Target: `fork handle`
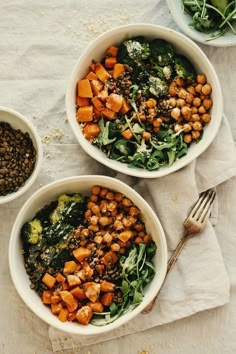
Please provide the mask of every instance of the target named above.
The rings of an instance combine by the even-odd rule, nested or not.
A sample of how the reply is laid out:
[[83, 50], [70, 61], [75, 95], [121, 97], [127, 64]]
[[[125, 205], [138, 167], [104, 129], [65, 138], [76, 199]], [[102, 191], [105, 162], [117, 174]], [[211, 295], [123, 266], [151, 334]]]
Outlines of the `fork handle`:
[[149, 313], [152, 309], [164, 284], [166, 278], [168, 274], [173, 267], [177, 260], [182, 250], [189, 239], [191, 238], [192, 234], [188, 234], [182, 238], [179, 242], [175, 250], [169, 260], [167, 265], [167, 269], [166, 274], [160, 289], [152, 301], [146, 306], [142, 312], [144, 314], [145, 314]]

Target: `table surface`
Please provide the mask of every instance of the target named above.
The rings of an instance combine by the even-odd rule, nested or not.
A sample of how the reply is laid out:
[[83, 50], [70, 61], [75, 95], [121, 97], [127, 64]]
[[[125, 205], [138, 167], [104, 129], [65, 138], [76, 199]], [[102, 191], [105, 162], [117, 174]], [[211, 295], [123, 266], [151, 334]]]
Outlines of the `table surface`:
[[[82, 50], [99, 34], [115, 26], [137, 22], [144, 22], [168, 26], [178, 30], [169, 14], [165, 1], [119, 0], [115, 2], [110, 0], [58, 0], [37, 2], [33, 0], [10, 0], [0, 4], [0, 82], [1, 104], [19, 111], [25, 115], [35, 124], [44, 143], [45, 153], [44, 169], [45, 175], [31, 188], [32, 192], [41, 184], [54, 180], [54, 176], [46, 164], [46, 160], [57, 144], [77, 144], [66, 119], [64, 99], [67, 82], [74, 64]], [[230, 303], [223, 307], [202, 312], [187, 318], [140, 333], [134, 334], [104, 343], [75, 350], [64, 351], [64, 353], [116, 354], [121, 353], [137, 354], [143, 352], [147, 354], [198, 354], [230, 354], [236, 352], [236, 263], [235, 259], [236, 239], [236, 203], [236, 177], [217, 187], [219, 202], [219, 217], [216, 231], [231, 284], [231, 296]], [[17, 295], [10, 280], [7, 253], [11, 225], [4, 231], [0, 224], [1, 247], [0, 268], [0, 286], [1, 292], [13, 294], [6, 298], [1, 295], [0, 310], [0, 352], [6, 354], [16, 354], [51, 353], [52, 349], [48, 335], [48, 326], [34, 315], [22, 302], [20, 308], [14, 308], [14, 300]], [[222, 48], [200, 45], [213, 64], [219, 76], [223, 92], [225, 113], [229, 120], [234, 138], [236, 140], [235, 98], [236, 66], [236, 47]], [[10, 203], [6, 206], [0, 206], [0, 220], [16, 214], [21, 204], [27, 199], [26, 195], [17, 202]], [[13, 321], [14, 316], [13, 311], [20, 311], [21, 317], [19, 321]], [[94, 171], [99, 172], [103, 168], [94, 162]], [[83, 172], [83, 156], [81, 156], [81, 171]], [[61, 173], [63, 177], [63, 166]]]

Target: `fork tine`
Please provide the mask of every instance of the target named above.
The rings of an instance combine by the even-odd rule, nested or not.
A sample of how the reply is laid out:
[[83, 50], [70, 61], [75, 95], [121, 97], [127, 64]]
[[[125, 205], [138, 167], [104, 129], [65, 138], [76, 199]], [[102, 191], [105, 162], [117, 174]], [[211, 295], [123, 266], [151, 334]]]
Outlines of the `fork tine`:
[[205, 192], [201, 193], [201, 194], [195, 205], [192, 209], [190, 213], [187, 218], [191, 217], [195, 217], [196, 214], [202, 202], [204, 201], [206, 194], [209, 191]]
[[200, 204], [199, 205], [198, 209], [197, 209], [194, 214], [193, 212], [192, 219], [193, 217], [196, 221], [200, 221], [201, 223], [200, 219], [205, 210], [208, 210], [207, 207], [208, 204], [211, 199], [213, 193], [214, 196], [214, 194], [213, 190], [208, 190], [202, 194], [203, 196], [203, 197]]
[[199, 221], [202, 223], [206, 222], [205, 221], [208, 217], [211, 211], [211, 208], [213, 203], [215, 199], [216, 194], [215, 191], [212, 190], [212, 192], [209, 197], [206, 204], [205, 203], [205, 207], [200, 217], [199, 216]]

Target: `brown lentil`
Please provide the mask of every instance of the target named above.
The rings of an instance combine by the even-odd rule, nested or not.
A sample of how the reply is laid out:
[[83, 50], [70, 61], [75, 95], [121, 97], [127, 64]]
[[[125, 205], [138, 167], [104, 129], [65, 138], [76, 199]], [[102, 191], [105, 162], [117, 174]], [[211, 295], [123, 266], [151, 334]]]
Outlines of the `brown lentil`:
[[18, 129], [14, 129], [9, 123], [4, 122], [0, 122], [0, 196], [4, 196], [10, 193], [16, 192], [19, 188], [23, 186], [32, 173], [33, 172], [36, 160], [36, 151], [34, 147], [31, 139], [28, 132], [24, 133]]

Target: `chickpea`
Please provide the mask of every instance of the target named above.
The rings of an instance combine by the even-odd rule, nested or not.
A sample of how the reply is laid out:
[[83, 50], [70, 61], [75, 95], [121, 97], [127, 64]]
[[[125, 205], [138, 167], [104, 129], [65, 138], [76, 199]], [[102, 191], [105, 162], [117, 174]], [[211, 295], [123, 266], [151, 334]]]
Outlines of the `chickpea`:
[[183, 79], [183, 78], [178, 77], [175, 81], [178, 86], [183, 87], [185, 83]]
[[116, 218], [116, 220], [120, 220], [121, 221], [123, 219], [124, 215], [123, 213], [119, 213]]
[[156, 118], [153, 122], [153, 126], [156, 127], [160, 127], [162, 123], [163, 122], [161, 118], [159, 117], [160, 118]]
[[118, 243], [114, 243], [110, 245], [112, 246], [110, 247], [112, 251], [117, 252], [119, 252], [121, 247], [120, 246]]
[[201, 114], [205, 114], [206, 112], [206, 110], [204, 106], [203, 105], [198, 108], [198, 112]]
[[206, 114], [203, 114], [201, 118], [204, 123], [206, 123], [210, 122], [211, 118], [210, 114], [204, 113]]
[[85, 219], [88, 220], [92, 215], [92, 211], [89, 209], [87, 209], [85, 213]]
[[88, 209], [92, 209], [92, 207], [96, 204], [93, 202], [88, 202], [87, 207]]
[[205, 75], [204, 74], [200, 74], [198, 75], [197, 76], [197, 83], [200, 84], [204, 85], [205, 84], [207, 80]]
[[184, 124], [183, 127], [185, 133], [186, 133], [192, 130], [192, 128], [190, 124]]
[[179, 108], [175, 107], [175, 108], [171, 110], [171, 117], [176, 120], [178, 120], [180, 116], [181, 111], [180, 110]]
[[[87, 240], [81, 240], [79, 244], [80, 244], [81, 248], [82, 247], [86, 246], [87, 242]], [[79, 270], [78, 268], [77, 270]]]
[[203, 104], [203, 105], [207, 111], [208, 110], [212, 107], [212, 100], [210, 99], [206, 99], [208, 98], [204, 99]]
[[97, 215], [93, 215], [90, 219], [91, 220], [89, 220], [91, 225], [97, 225], [98, 221], [98, 219], [99, 219]]
[[95, 236], [94, 238], [94, 242], [97, 244], [101, 244], [103, 240], [103, 237], [101, 236]]
[[135, 206], [131, 206], [129, 210], [129, 215], [132, 216], [136, 216], [140, 214], [140, 210]]
[[112, 239], [113, 239], [111, 234], [108, 232], [106, 232], [103, 236], [103, 242], [108, 244], [111, 243]]
[[123, 198], [122, 203], [123, 206], [125, 207], [129, 207], [133, 205], [133, 204], [130, 199], [126, 198]]
[[191, 95], [195, 95], [196, 94], [195, 89], [192, 85], [190, 86], [188, 86], [186, 90], [188, 91], [186, 92], [193, 94]]
[[151, 138], [151, 133], [144, 131], [142, 135], [145, 141], [149, 141]]
[[107, 210], [111, 212], [115, 210], [117, 207], [117, 202], [114, 200], [112, 200], [112, 201], [108, 203], [107, 208]]
[[194, 114], [198, 113], [198, 111], [197, 107], [193, 106], [194, 107], [191, 107], [192, 114]]
[[168, 102], [168, 106], [172, 107], [172, 108], [176, 106], [176, 98], [172, 97], [166, 102]]
[[108, 192], [106, 195], [106, 199], [111, 200], [115, 199], [114, 198], [114, 193], [112, 192]]
[[188, 94], [187, 91], [183, 88], [181, 88], [178, 93], [178, 97], [183, 99], [187, 99], [186, 98]]
[[111, 211], [111, 216], [114, 217], [118, 214], [118, 210], [117, 209], [113, 209], [115, 210]]
[[206, 83], [207, 84], [203, 85], [202, 89], [202, 93], [207, 96], [208, 95], [212, 92], [212, 88], [210, 84]]
[[149, 116], [152, 117], [156, 116], [157, 113], [156, 112], [154, 108], [149, 108], [148, 111]]
[[169, 95], [172, 97], [176, 97], [177, 95], [177, 91], [176, 87], [172, 87], [170, 86], [168, 90]]
[[94, 194], [91, 194], [89, 199], [91, 200], [89, 201], [96, 202], [98, 201], [98, 196]]
[[178, 98], [176, 102], [178, 108], [179, 107], [183, 107], [185, 104], [185, 100], [181, 98]]
[[118, 202], [121, 202], [123, 198], [122, 194], [120, 193], [115, 193], [114, 199]]
[[89, 235], [89, 229], [85, 228], [86, 229], [82, 229], [81, 232], [81, 236], [85, 237], [86, 239]]
[[196, 131], [192, 131], [192, 139], [195, 140], [199, 139], [200, 136], [200, 132], [195, 130]]
[[92, 187], [91, 192], [92, 194], [99, 195], [100, 191], [101, 191], [101, 187], [96, 185]]
[[119, 220], [115, 220], [114, 225], [113, 223], [113, 228], [118, 231], [119, 230], [123, 230], [124, 228], [124, 227], [123, 223]]
[[193, 122], [197, 122], [201, 120], [200, 116], [198, 115], [200, 114], [195, 113], [197, 114], [192, 114], [191, 121]]
[[100, 212], [100, 207], [99, 206], [95, 204], [95, 205], [92, 206], [91, 210], [93, 214], [99, 214]]
[[186, 102], [190, 104], [191, 104], [194, 99], [194, 95], [190, 93], [188, 93], [186, 98]]
[[177, 123], [177, 124], [174, 125], [174, 130], [176, 133], [183, 129], [183, 126]]
[[192, 114], [191, 110], [192, 109], [186, 106], [184, 106], [181, 108], [181, 112], [183, 116], [186, 120], [189, 120], [190, 119]]
[[119, 251], [120, 254], [125, 254], [126, 251], [124, 250], [126, 249], [121, 247]]
[[195, 91], [200, 94], [201, 92], [202, 94], [202, 87], [203, 85], [199, 83], [197, 86], [196, 84]]
[[139, 237], [143, 238], [145, 236], [145, 232], [144, 231], [140, 231], [138, 234]]
[[108, 204], [106, 200], [102, 200], [100, 203], [100, 209], [101, 213], [106, 213], [107, 212]]
[[92, 224], [88, 226], [88, 229], [93, 232], [98, 232], [99, 230], [99, 226], [97, 225], [92, 225]]
[[99, 218], [99, 222], [101, 226], [106, 226], [110, 224], [111, 222], [111, 221], [107, 216], [103, 216]]
[[125, 228], [130, 228], [132, 225], [132, 221], [126, 217], [124, 217], [122, 221], [123, 224]]
[[192, 141], [192, 137], [191, 134], [185, 134], [184, 137], [184, 142], [188, 144]]
[[134, 229], [139, 232], [143, 230], [144, 229], [144, 225], [141, 223], [139, 222], [134, 225]]
[[154, 133], [158, 133], [160, 131], [160, 127], [154, 127], [153, 129]]
[[76, 238], [80, 236], [81, 232], [81, 228], [80, 230], [79, 228], [75, 230], [74, 234]]
[[134, 241], [137, 245], [138, 244], [143, 243], [143, 239], [140, 237], [136, 237]]
[[151, 98], [150, 97], [146, 103], [146, 105], [148, 108], [152, 108], [156, 107], [157, 103], [157, 101], [155, 99]]
[[92, 242], [88, 244], [87, 247], [87, 248], [91, 250], [95, 247], [95, 243], [93, 242]]
[[194, 121], [192, 128], [193, 126], [193, 130], [197, 131], [201, 131], [202, 130], [202, 126], [201, 122], [196, 121], [195, 123]]
[[[140, 113], [139, 115], [139, 119], [142, 121], [146, 121], [146, 119], [147, 119], [145, 114], [144, 113]], [[138, 122], [138, 119], [137, 120]]]
[[201, 105], [201, 99], [199, 97], [195, 97], [193, 101], [193, 106], [198, 107]]
[[143, 242], [146, 244], [150, 243], [152, 241], [152, 237], [149, 235], [145, 235], [143, 239]]
[[108, 192], [108, 189], [106, 188], [102, 188], [100, 192], [100, 195], [103, 199], [105, 197]]

